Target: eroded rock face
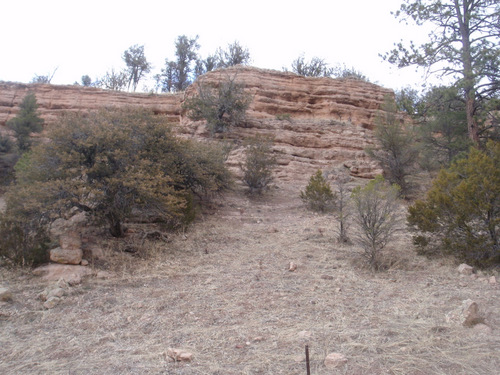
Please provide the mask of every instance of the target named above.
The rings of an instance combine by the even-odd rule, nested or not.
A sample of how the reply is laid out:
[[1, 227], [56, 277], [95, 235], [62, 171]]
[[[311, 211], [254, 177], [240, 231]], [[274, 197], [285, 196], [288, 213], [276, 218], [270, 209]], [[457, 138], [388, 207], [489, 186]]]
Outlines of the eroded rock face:
[[[348, 167], [353, 176], [371, 177], [382, 172], [379, 166], [368, 157], [364, 150], [374, 144], [373, 132], [376, 117], [386, 96], [394, 96], [392, 91], [373, 84], [355, 80], [340, 80], [328, 78], [314, 78], [299, 76], [293, 73], [239, 66], [227, 69], [214, 71], [201, 77], [200, 81], [213, 85], [230, 77], [243, 84], [253, 100], [248, 111], [246, 123], [224, 135], [234, 141], [235, 147], [227, 163], [237, 173], [245, 155], [241, 140], [257, 135], [271, 136], [274, 140], [273, 150], [277, 157], [279, 166], [275, 175], [280, 181], [306, 180], [318, 169], [342, 166]], [[195, 138], [207, 138], [209, 135], [204, 123], [191, 121], [182, 109], [184, 100], [197, 92], [194, 84], [183, 93], [158, 95], [118, 92], [78, 86], [65, 86], [30, 84], [0, 83], [0, 132], [6, 132], [5, 123], [17, 113], [19, 104], [29, 91], [33, 91], [36, 95], [41, 115], [50, 125], [65, 111], [87, 111], [109, 106], [135, 105], [151, 109], [154, 113], [166, 115], [172, 123], [179, 125], [178, 130], [183, 136]]]

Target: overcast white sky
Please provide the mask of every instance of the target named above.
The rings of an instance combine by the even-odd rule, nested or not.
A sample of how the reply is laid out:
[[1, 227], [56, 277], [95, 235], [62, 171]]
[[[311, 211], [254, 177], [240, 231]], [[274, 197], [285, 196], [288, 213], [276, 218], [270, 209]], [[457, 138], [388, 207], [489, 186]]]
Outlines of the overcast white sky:
[[418, 87], [422, 80], [421, 74], [410, 68], [401, 71], [380, 59], [379, 54], [390, 50], [400, 39], [424, 41], [427, 33], [424, 29], [399, 23], [390, 13], [398, 9], [403, 0], [307, 0], [303, 1], [261, 0], [246, 1], [230, 0], [143, 0], [139, 1], [91, 0], [3, 0], [0, 6], [2, 17], [0, 28], [2, 57], [0, 61], [0, 80], [7, 81], [28, 82], [36, 75], [47, 75], [57, 68], [52, 84], [71, 84], [87, 73], [93, 80], [112, 68], [119, 70], [125, 66], [120, 56], [133, 44], [144, 45], [146, 57], [154, 66], [153, 73], [159, 73], [166, 58], [174, 59], [174, 42], [178, 35], [199, 36], [200, 54], [204, 57], [215, 52], [218, 46], [225, 47], [236, 40], [250, 51], [253, 67], [281, 70], [285, 66], [290, 67], [292, 61], [304, 52], [307, 60], [315, 56], [325, 59], [330, 65], [345, 64], [362, 72], [372, 81], [386, 87], [396, 89], [409, 85]]

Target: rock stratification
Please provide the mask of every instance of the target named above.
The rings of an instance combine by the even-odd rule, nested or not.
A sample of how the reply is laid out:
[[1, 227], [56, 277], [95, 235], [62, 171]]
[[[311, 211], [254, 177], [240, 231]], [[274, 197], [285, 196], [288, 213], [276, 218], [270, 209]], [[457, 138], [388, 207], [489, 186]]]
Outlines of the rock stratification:
[[[231, 78], [242, 84], [253, 99], [247, 114], [247, 121], [224, 136], [234, 142], [235, 146], [228, 163], [236, 169], [245, 156], [241, 140], [258, 135], [270, 136], [275, 140], [273, 149], [277, 156], [279, 165], [277, 175], [281, 180], [306, 179], [318, 168], [325, 169], [343, 165], [349, 168], [353, 176], [370, 177], [380, 172], [378, 165], [367, 157], [364, 149], [374, 144], [373, 131], [376, 117], [386, 96], [393, 95], [392, 91], [373, 84], [357, 80], [303, 77], [292, 73], [239, 66], [210, 72], [197, 81], [214, 86], [225, 79]], [[0, 83], [0, 131], [5, 131], [5, 123], [17, 113], [19, 105], [25, 95], [30, 91], [36, 94], [40, 112], [48, 124], [52, 123], [65, 111], [87, 111], [110, 106], [139, 106], [151, 109], [154, 113], [166, 115], [171, 123], [177, 124], [178, 132], [188, 137], [205, 138], [209, 136], [203, 122], [192, 122], [182, 110], [184, 99], [196, 93], [196, 84], [187, 89], [185, 93], [171, 94], [143, 94], [119, 92], [76, 86], [65, 86], [30, 84]]]

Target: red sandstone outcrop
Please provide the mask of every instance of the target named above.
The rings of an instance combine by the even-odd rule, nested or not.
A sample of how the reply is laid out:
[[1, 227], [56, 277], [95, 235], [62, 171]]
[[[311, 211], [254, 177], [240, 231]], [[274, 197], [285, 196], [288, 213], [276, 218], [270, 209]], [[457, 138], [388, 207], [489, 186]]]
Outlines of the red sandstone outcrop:
[[178, 123], [180, 112], [180, 94], [163, 94], [159, 95], [140, 93], [131, 93], [71, 85], [26, 84], [5, 82], [0, 82], [0, 128], [4, 127], [7, 121], [16, 115], [20, 103], [28, 92], [34, 92], [36, 96], [40, 114], [48, 124], [53, 123], [64, 111], [87, 111], [109, 106], [126, 106], [130, 105], [139, 106], [151, 109], [155, 114], [166, 114], [171, 122]]
[[[281, 180], [306, 179], [318, 168], [328, 168], [343, 165], [350, 168], [352, 175], [368, 178], [380, 172], [376, 163], [369, 159], [364, 150], [374, 144], [373, 131], [375, 118], [386, 95], [393, 95], [392, 91], [373, 84], [356, 80], [342, 80], [327, 78], [309, 78], [286, 72], [239, 66], [209, 73], [200, 78], [207, 84], [214, 85], [228, 77], [235, 77], [253, 97], [245, 125], [232, 130], [226, 137], [235, 141], [236, 146], [228, 162], [236, 170], [244, 155], [241, 140], [254, 135], [267, 135], [274, 138], [274, 151], [277, 155], [279, 164], [277, 175]], [[185, 136], [197, 138], [208, 138], [204, 122], [192, 122], [181, 109], [184, 99], [195, 93], [195, 87], [191, 86], [185, 93], [173, 94], [143, 94], [119, 92], [76, 86], [64, 86], [32, 84], [0, 83], [0, 131], [5, 130], [5, 122], [17, 114], [18, 106], [27, 92], [32, 91], [36, 94], [40, 112], [48, 124], [53, 122], [63, 111], [86, 111], [108, 106], [134, 105], [148, 108], [158, 114], [167, 115], [170, 121], [179, 125], [178, 130]]]

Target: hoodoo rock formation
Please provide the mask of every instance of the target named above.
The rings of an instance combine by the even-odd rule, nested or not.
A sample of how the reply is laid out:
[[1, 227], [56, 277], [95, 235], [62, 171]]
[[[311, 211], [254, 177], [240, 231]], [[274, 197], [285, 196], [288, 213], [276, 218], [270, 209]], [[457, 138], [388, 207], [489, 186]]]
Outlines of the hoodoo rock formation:
[[[365, 148], [374, 144], [373, 130], [376, 117], [386, 96], [393, 95], [392, 91], [373, 84], [357, 80], [303, 77], [292, 73], [239, 66], [210, 72], [198, 79], [208, 85], [216, 85], [224, 79], [231, 78], [242, 84], [253, 99], [248, 111], [246, 123], [231, 130], [225, 137], [235, 142], [235, 148], [229, 160], [230, 166], [237, 167], [244, 156], [242, 142], [245, 138], [257, 135], [271, 136], [274, 140], [273, 149], [277, 156], [279, 165], [277, 175], [280, 180], [307, 179], [316, 170], [344, 165], [350, 169], [352, 176], [369, 177], [381, 172], [378, 165], [366, 156]], [[191, 86], [185, 93], [171, 94], [144, 94], [109, 91], [87, 87], [8, 83], [0, 83], [0, 132], [6, 132], [5, 123], [15, 115], [24, 96], [30, 91], [36, 94], [41, 116], [51, 125], [64, 111], [87, 111], [109, 106], [139, 106], [151, 109], [154, 113], [166, 115], [172, 124], [176, 124], [179, 132], [185, 136], [204, 139], [209, 136], [204, 123], [191, 121], [182, 110], [184, 99], [196, 93], [196, 84]]]

